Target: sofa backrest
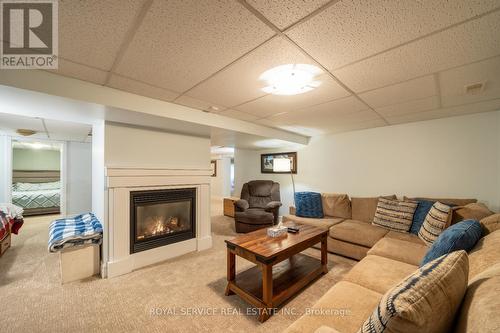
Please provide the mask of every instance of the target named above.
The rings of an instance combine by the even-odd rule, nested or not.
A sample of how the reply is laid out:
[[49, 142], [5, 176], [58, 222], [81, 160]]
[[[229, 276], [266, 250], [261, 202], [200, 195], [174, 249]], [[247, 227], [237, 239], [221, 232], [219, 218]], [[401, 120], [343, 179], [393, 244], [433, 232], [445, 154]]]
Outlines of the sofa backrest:
[[[369, 223], [372, 223], [374, 218], [378, 202], [379, 197], [351, 197], [352, 217], [353, 220], [357, 220]], [[383, 198], [392, 199], [397, 199], [396, 194], [391, 196], [383, 196]]]
[[351, 203], [349, 196], [347, 194], [325, 193], [321, 193], [322, 202], [323, 214], [327, 216], [340, 218], [351, 219], [352, 216]]
[[496, 230], [482, 238], [469, 254], [469, 281], [467, 290], [456, 318], [455, 332], [460, 333], [491, 332], [496, 332], [500, 331], [500, 318], [497, 313], [500, 308], [500, 230]]

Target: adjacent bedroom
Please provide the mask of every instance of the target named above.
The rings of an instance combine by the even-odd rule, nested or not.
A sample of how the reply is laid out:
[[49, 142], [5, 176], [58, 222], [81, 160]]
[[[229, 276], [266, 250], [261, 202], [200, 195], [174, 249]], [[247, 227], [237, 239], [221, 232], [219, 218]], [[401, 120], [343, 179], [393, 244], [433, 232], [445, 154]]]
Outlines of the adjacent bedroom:
[[[92, 191], [92, 143], [92, 125], [0, 113], [0, 187], [0, 255], [2, 262], [1, 279], [10, 280], [29, 272], [33, 276], [37, 275], [37, 269], [48, 269], [42, 267], [47, 263], [54, 262], [53, 268], [49, 270], [58, 275], [57, 256], [51, 256], [46, 248], [49, 235], [49, 225], [56, 219], [77, 215], [91, 211]], [[32, 265], [33, 260], [44, 265]]]

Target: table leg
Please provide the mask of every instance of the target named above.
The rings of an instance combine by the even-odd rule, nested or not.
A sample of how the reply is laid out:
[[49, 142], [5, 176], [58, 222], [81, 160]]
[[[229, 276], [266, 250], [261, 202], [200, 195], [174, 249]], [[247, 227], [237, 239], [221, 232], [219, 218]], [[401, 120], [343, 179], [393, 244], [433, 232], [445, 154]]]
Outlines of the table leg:
[[321, 240], [321, 264], [323, 268], [323, 273], [325, 273], [325, 275], [328, 271], [327, 265], [328, 261], [327, 256], [327, 237], [323, 237]]
[[264, 305], [267, 307], [260, 309], [261, 312], [258, 319], [262, 322], [266, 321], [270, 316], [273, 310], [272, 297], [273, 299], [273, 287], [272, 268], [272, 264], [262, 264], [262, 277], [263, 287], [262, 291], [263, 293], [262, 297]]
[[235, 255], [228, 247], [227, 249], [227, 279], [228, 283], [226, 288], [225, 295], [228, 296], [234, 294], [234, 293], [230, 288], [230, 283], [234, 281], [235, 279]]

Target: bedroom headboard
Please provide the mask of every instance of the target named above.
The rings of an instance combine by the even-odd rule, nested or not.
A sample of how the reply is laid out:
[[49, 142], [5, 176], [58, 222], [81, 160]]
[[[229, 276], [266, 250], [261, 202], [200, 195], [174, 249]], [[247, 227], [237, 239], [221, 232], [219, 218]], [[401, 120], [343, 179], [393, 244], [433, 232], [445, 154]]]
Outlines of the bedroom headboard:
[[13, 183], [23, 182], [26, 183], [37, 183], [54, 182], [60, 180], [60, 170], [13, 170], [13, 180], [12, 178]]

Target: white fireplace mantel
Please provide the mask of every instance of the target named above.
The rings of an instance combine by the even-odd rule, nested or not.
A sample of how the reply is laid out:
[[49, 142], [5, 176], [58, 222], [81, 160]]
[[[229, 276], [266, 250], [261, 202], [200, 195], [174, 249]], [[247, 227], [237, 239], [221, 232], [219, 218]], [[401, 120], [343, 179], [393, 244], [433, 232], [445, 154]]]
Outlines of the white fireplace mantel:
[[[121, 168], [107, 167], [106, 171], [107, 203], [107, 223], [105, 227], [105, 236], [103, 250], [104, 265], [103, 270], [109, 278], [128, 273], [136, 269], [153, 264], [191, 252], [205, 250], [212, 246], [210, 222], [210, 169], [155, 169], [133, 168]], [[176, 188], [186, 188], [184, 187], [196, 188], [196, 238], [191, 239], [136, 253], [130, 254], [130, 192], [137, 190], [150, 190]]]

